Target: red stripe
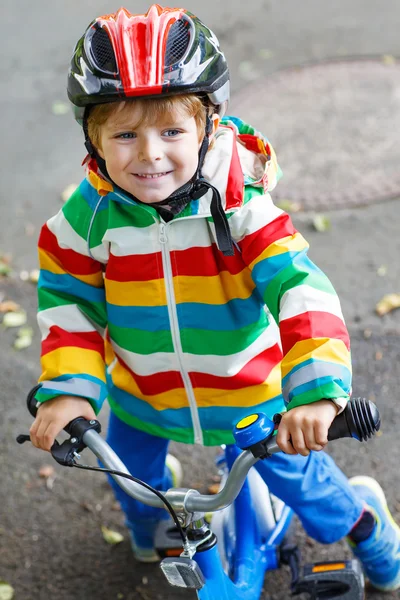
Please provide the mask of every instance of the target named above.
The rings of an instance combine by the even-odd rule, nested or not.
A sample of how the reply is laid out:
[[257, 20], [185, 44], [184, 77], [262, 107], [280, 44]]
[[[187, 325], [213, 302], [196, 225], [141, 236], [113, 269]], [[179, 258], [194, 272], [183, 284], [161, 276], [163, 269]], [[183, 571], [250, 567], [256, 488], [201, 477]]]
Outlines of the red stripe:
[[141, 376], [131, 370], [125, 362], [120, 356], [116, 355], [119, 363], [129, 372], [137, 384], [143, 395], [149, 396], [163, 393], [182, 388], [184, 388], [184, 384], [181, 375], [178, 371], [169, 371], [145, 376]]
[[242, 251], [243, 259], [246, 264], [250, 264], [255, 259], [269, 246], [275, 242], [285, 237], [293, 235], [297, 231], [294, 227], [290, 217], [287, 213], [284, 213], [271, 222], [253, 233], [246, 236], [239, 244]]
[[79, 361], [79, 349], [87, 349], [97, 351], [104, 360], [104, 342], [100, 335], [96, 332], [77, 332], [71, 333], [64, 330], [57, 326], [51, 326], [49, 335], [42, 343], [42, 356], [55, 350], [65, 347], [75, 347], [77, 350], [77, 361]]
[[[211, 388], [225, 390], [235, 390], [262, 384], [268, 377], [273, 368], [282, 360], [282, 352], [278, 344], [272, 347], [267, 349], [249, 361], [236, 375], [229, 377], [216, 376], [197, 372], [188, 373], [194, 388]], [[210, 395], [210, 405], [213, 399]], [[249, 396], [251, 396], [251, 390], [249, 390]]]
[[51, 232], [46, 224], [42, 228], [39, 239], [38, 246], [53, 257], [60, 266], [67, 272], [78, 275], [89, 275], [97, 273], [102, 270], [100, 263], [89, 257], [80, 254], [70, 249], [62, 249], [59, 245], [56, 236]]
[[233, 208], [242, 206], [243, 202], [244, 188], [244, 177], [237, 149], [236, 136], [233, 136], [233, 144], [231, 160], [227, 184], [226, 195], [226, 203], [225, 210], [228, 211]]
[[120, 282], [147, 281], [162, 278], [163, 274], [161, 252], [156, 253], [122, 256], [117, 256], [110, 254], [109, 260], [106, 269], [105, 275], [107, 279]]
[[340, 318], [327, 312], [319, 311], [310, 311], [285, 320], [281, 321], [279, 325], [284, 355], [286, 355], [297, 342], [315, 338], [329, 338], [342, 340], [345, 344], [348, 350], [350, 349], [350, 341], [346, 326]]
[[227, 271], [234, 276], [239, 273], [246, 267], [238, 250], [235, 248], [235, 255], [231, 257], [224, 256], [218, 249], [215, 243], [207, 247], [194, 247], [179, 251], [175, 251], [171, 252], [171, 258], [173, 271], [173, 275], [190, 276], [215, 276], [223, 271]]

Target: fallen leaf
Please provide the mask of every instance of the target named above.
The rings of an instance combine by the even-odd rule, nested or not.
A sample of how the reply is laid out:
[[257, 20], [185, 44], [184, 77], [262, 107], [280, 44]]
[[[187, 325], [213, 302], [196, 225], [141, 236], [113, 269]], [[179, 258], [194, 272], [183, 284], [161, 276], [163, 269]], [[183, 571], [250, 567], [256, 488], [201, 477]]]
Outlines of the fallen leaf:
[[63, 202], [67, 202], [67, 201], [77, 188], [78, 186], [75, 184], [69, 184], [63, 191], [61, 194], [61, 197]]
[[330, 229], [331, 224], [329, 218], [321, 214], [318, 214], [314, 216], [313, 221], [313, 225], [315, 229], [319, 232], [324, 232]]
[[396, 64], [396, 59], [394, 56], [389, 54], [386, 54], [382, 56], [382, 60], [383, 64], [388, 65], [392, 65]]
[[31, 327], [21, 327], [18, 332], [18, 336], [14, 343], [14, 348], [17, 350], [21, 350], [29, 347], [32, 343], [33, 336], [34, 332]]
[[217, 494], [220, 490], [220, 485], [216, 483], [208, 486], [208, 493], [213, 494]]
[[59, 116], [59, 115], [63, 115], [69, 112], [70, 108], [69, 104], [66, 103], [61, 101], [55, 101], [52, 106], [52, 110], [53, 114]]
[[14, 597], [14, 591], [13, 587], [6, 582], [1, 580], [0, 581], [0, 600], [12, 600]]
[[288, 199], [284, 199], [277, 203], [276, 202], [276, 206], [282, 210], [289, 213], [294, 213], [298, 212], [302, 209], [302, 205], [300, 203], [294, 202]]
[[29, 272], [26, 270], [22, 270], [21, 272], [20, 270], [19, 276], [22, 281], [28, 281], [29, 279]]
[[376, 311], [379, 316], [382, 316], [388, 313], [397, 308], [400, 308], [400, 293], [393, 293], [385, 295], [377, 304], [376, 307]]
[[380, 276], [385, 276], [387, 273], [388, 269], [386, 265], [381, 265], [377, 270], [377, 275]]
[[26, 312], [21, 310], [22, 311], [10, 312], [6, 313], [3, 318], [3, 326], [8, 327], [20, 327], [27, 322], [27, 317]]
[[383, 353], [381, 351], [377, 351], [375, 354], [375, 359], [378, 361], [382, 360], [383, 357]]
[[3, 260], [4, 259], [0, 259], [0, 275], [7, 276], [11, 273], [12, 270], [8, 263]]
[[104, 540], [109, 544], [111, 545], [115, 545], [120, 543], [124, 540], [124, 536], [118, 532], [108, 529], [106, 526], [102, 525], [101, 528]]
[[35, 270], [31, 270], [29, 274], [29, 280], [33, 283], [38, 283], [39, 278], [40, 274], [40, 270], [38, 269], [33, 269]]
[[39, 470], [39, 472], [38, 473], [41, 478], [48, 479], [48, 478], [53, 476], [55, 472], [55, 470], [53, 466], [47, 465], [43, 465]]
[[19, 305], [13, 301], [5, 301], [0, 303], [0, 311], [1, 313], [8, 312], [16, 312], [20, 309], [20, 305]]
[[372, 334], [372, 331], [370, 329], [366, 329], [365, 331], [364, 329], [364, 338], [367, 339], [371, 338]]

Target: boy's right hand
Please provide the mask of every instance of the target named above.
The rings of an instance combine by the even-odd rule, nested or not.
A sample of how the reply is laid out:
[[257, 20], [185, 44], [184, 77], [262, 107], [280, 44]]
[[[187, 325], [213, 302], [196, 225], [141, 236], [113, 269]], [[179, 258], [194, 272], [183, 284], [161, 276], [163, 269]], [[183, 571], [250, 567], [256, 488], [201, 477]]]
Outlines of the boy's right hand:
[[36, 447], [46, 451], [50, 451], [56, 437], [64, 428], [67, 424], [76, 418], [83, 417], [89, 420], [96, 419], [95, 413], [89, 401], [81, 397], [69, 396], [59, 396], [51, 400], [47, 401], [40, 405], [37, 412], [36, 418], [30, 429], [30, 435], [32, 444]]

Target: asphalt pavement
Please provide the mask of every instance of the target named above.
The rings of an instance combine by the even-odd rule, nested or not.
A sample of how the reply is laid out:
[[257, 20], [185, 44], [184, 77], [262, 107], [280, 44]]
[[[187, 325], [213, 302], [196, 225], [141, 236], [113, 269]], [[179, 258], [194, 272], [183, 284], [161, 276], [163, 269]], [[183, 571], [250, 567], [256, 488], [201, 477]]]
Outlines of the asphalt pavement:
[[[398, 29], [400, 6], [396, 0], [379, 4], [371, 0], [341, 0], [328, 4], [313, 0], [296, 3], [291, 0], [217, 3], [204, 0], [185, 4], [216, 31], [230, 63], [233, 85], [232, 110], [246, 109], [246, 117], [266, 133], [282, 158], [284, 174], [293, 184], [293, 195], [288, 188], [286, 202], [290, 209], [312, 183], [325, 194], [336, 173], [337, 194], [346, 194], [347, 174], [334, 161], [332, 147], [340, 148], [342, 137], [354, 128], [354, 146], [347, 136], [343, 160], [359, 165], [353, 175], [360, 194], [374, 165], [391, 184], [391, 200], [385, 192], [383, 178], [376, 191], [376, 199], [356, 208], [352, 196], [347, 203], [324, 205], [322, 216], [303, 201], [292, 219], [311, 244], [310, 257], [328, 274], [339, 294], [351, 335], [354, 370], [354, 394], [375, 400], [383, 421], [381, 436], [362, 446], [351, 440], [332, 443], [329, 450], [348, 476], [363, 473], [377, 478], [386, 491], [389, 507], [400, 523], [400, 487], [398, 475], [400, 408], [398, 386], [400, 374], [400, 309], [378, 317], [374, 307], [385, 294], [400, 293], [400, 191], [395, 194], [395, 172], [383, 167], [399, 158], [395, 126], [400, 117], [400, 87], [391, 71], [376, 76], [378, 64], [395, 69], [400, 52]], [[2, 171], [0, 237], [0, 254], [8, 254], [13, 273], [0, 281], [0, 297], [17, 302], [28, 312], [28, 324], [35, 328], [32, 346], [20, 351], [12, 349], [17, 330], [0, 328], [1, 373], [0, 383], [0, 577], [14, 587], [16, 600], [112, 600], [194, 598], [192, 594], [169, 589], [156, 567], [136, 564], [131, 555], [127, 539], [116, 546], [106, 545], [101, 532], [102, 524], [124, 534], [122, 517], [101, 474], [88, 474], [54, 465], [54, 472], [48, 479], [39, 476], [40, 468], [52, 464], [48, 455], [15, 443], [16, 434], [28, 431], [30, 420], [23, 404], [26, 393], [35, 382], [39, 371], [39, 338], [35, 323], [36, 297], [35, 283], [21, 280], [20, 273], [36, 268], [36, 239], [42, 222], [62, 206], [61, 194], [68, 184], [80, 182], [83, 139], [70, 113], [65, 113], [65, 75], [73, 45], [93, 16], [119, 8], [108, 0], [60, 3], [41, 0], [40, 5], [23, 0], [6, 3], [3, 25], [4, 58], [0, 65], [0, 112], [2, 120]], [[326, 104], [306, 105], [307, 91], [303, 86], [301, 99], [294, 94], [293, 67], [299, 76], [317, 64], [326, 78], [331, 60], [363, 62], [368, 58], [371, 65], [370, 75], [355, 89], [351, 78], [330, 83], [332, 88], [344, 90], [354, 112], [339, 110], [337, 103], [314, 121], [308, 113], [326, 109]], [[213, 450], [172, 446], [185, 465], [185, 484], [206, 491], [214, 481]], [[350, 555], [344, 543], [324, 547], [306, 538], [299, 526], [298, 537], [305, 560], [335, 559]], [[267, 576], [263, 600], [288, 600], [289, 575], [285, 569]], [[398, 598], [395, 594], [384, 595], [367, 590], [367, 599]], [[138, 0], [133, 5], [126, 2], [127, 9], [142, 11], [148, 3]], [[279, 72], [279, 93], [273, 93], [276, 77]], [[329, 133], [321, 136], [321, 130], [329, 120]], [[302, 119], [311, 125], [305, 132], [300, 127]], [[388, 81], [385, 95], [377, 93]], [[363, 111], [369, 111], [363, 128]], [[100, 420], [106, 425], [107, 409]], [[323, 232], [314, 228], [323, 223]]]

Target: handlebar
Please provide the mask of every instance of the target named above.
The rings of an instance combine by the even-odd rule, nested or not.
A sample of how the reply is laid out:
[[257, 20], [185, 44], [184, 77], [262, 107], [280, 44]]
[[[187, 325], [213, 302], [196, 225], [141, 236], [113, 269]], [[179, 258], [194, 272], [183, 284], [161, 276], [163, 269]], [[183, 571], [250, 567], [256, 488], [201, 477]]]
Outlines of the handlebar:
[[[232, 503], [239, 493], [250, 469], [260, 458], [255, 458], [250, 450], [244, 450], [236, 459], [234, 463], [223, 488], [220, 492], [214, 495], [203, 495], [193, 489], [169, 489], [164, 495], [176, 511], [184, 511], [188, 513], [205, 512], [211, 512], [223, 509]], [[361, 398], [353, 398], [348, 404], [343, 412], [335, 418], [328, 432], [328, 440], [333, 440], [345, 437], [352, 437], [360, 441], [365, 441], [380, 429], [380, 417], [377, 407], [371, 402]], [[98, 422], [88, 422], [82, 418], [78, 418], [67, 425], [65, 429], [71, 436], [80, 435], [83, 442], [83, 447], [87, 446], [103, 464], [106, 468], [130, 474], [125, 466], [118, 456], [107, 443], [98, 433], [99, 428], [95, 426]], [[163, 502], [150, 491], [138, 484], [126, 478], [112, 475], [123, 490], [137, 500], [151, 506], [158, 507], [164, 507]], [[269, 456], [281, 451], [276, 442], [276, 436], [274, 435], [264, 442], [265, 455]], [[29, 393], [27, 400], [28, 409], [32, 416], [36, 417], [37, 407], [35, 396], [38, 386]], [[88, 427], [82, 429], [82, 421], [87, 423]]]

